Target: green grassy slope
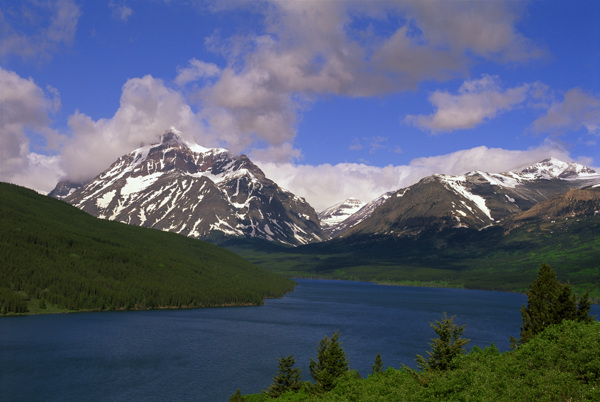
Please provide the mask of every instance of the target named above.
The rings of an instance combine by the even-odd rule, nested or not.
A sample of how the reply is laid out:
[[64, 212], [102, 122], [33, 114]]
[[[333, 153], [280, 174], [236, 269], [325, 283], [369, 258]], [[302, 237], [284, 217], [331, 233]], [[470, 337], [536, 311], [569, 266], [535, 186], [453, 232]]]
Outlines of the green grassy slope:
[[419, 286], [446, 286], [509, 291], [525, 291], [534, 278], [541, 263], [546, 262], [552, 266], [561, 281], [570, 281], [578, 292], [589, 290], [597, 303], [600, 298], [600, 216], [530, 224], [522, 226], [505, 235], [502, 228], [492, 227], [481, 231], [465, 229], [454, 229], [441, 232], [422, 233], [418, 239], [386, 236], [355, 236], [345, 239], [337, 239], [324, 243], [308, 245], [296, 248], [281, 247], [240, 240], [232, 240], [222, 245], [237, 252], [256, 264], [272, 271], [295, 277], [318, 277], [370, 281]]
[[97, 219], [65, 203], [17, 186], [0, 183], [0, 308], [2, 313], [45, 312], [147, 308], [169, 308], [259, 304], [267, 297], [278, 297], [293, 289], [294, 283], [285, 277], [263, 270], [231, 252], [211, 244], [170, 233]]

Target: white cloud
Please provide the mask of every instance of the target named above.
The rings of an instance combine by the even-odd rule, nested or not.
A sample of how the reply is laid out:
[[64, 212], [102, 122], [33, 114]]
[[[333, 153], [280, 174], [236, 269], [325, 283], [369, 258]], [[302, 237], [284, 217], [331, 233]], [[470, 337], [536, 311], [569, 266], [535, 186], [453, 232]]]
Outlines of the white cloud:
[[111, 14], [113, 18], [126, 22], [133, 13], [132, 9], [124, 4], [118, 4], [114, 1], [111, 0], [109, 3], [109, 7], [111, 10]]
[[540, 132], [561, 132], [569, 130], [576, 131], [583, 128], [590, 134], [600, 134], [600, 96], [596, 96], [592, 94], [588, 94], [579, 88], [573, 88], [566, 92], [562, 102], [553, 102], [548, 109], [546, 114], [533, 122], [533, 130]]
[[349, 147], [350, 150], [359, 151], [368, 148], [370, 154], [376, 153], [379, 149], [387, 147], [384, 144], [388, 141], [388, 137], [378, 136], [373, 137], [363, 137], [359, 140], [358, 138], [354, 138], [351, 145]]
[[51, 2], [27, 2], [20, 8], [11, 9], [9, 13], [0, 10], [0, 20], [3, 25], [0, 41], [0, 55], [5, 56], [14, 54], [27, 58], [49, 59], [63, 45], [70, 45], [75, 35], [78, 21], [81, 14], [79, 7], [72, 0], [60, 0]]
[[358, 198], [365, 202], [371, 201], [386, 192], [393, 191], [412, 185], [424, 177], [437, 173], [459, 175], [475, 170], [481, 170], [489, 172], [504, 172], [520, 168], [547, 158], [552, 157], [567, 161], [571, 160], [567, 151], [556, 144], [549, 142], [528, 150], [509, 150], [482, 146], [437, 156], [418, 158], [411, 161], [409, 165], [377, 167], [361, 164], [347, 163], [334, 165], [326, 164], [315, 166], [286, 163], [280, 164], [269, 162], [257, 162], [268, 178], [297, 195], [303, 197], [318, 211], [351, 197]]
[[180, 93], [165, 86], [164, 81], [148, 76], [128, 80], [123, 87], [119, 108], [112, 118], [95, 120], [80, 112], [74, 113], [68, 120], [73, 135], [63, 147], [61, 165], [68, 179], [76, 181], [90, 179], [104, 170], [119, 157], [144, 144], [156, 142], [164, 131], [170, 127], [175, 127], [190, 139], [206, 146], [217, 145], [216, 140], [208, 136], [202, 122], [192, 110]]
[[30, 136], [35, 136], [41, 139], [46, 144], [36, 144], [39, 148], [57, 147], [62, 137], [55, 131], [49, 128], [50, 120], [49, 113], [53, 112], [60, 103], [58, 93], [52, 88], [47, 95], [32, 79], [24, 79], [14, 72], [0, 68], [0, 144], [0, 180], [36, 188], [42, 191], [48, 191], [56, 184], [56, 180], [60, 174], [56, 168], [57, 157], [35, 154], [30, 151], [31, 145]]
[[435, 132], [447, 132], [456, 130], [473, 128], [485, 121], [494, 118], [500, 113], [505, 112], [524, 102], [528, 96], [530, 85], [526, 84], [513, 88], [502, 90], [498, 77], [484, 75], [481, 79], [464, 81], [456, 95], [441, 91], [436, 91], [429, 96], [429, 100], [436, 109], [435, 113], [428, 115], [409, 115], [405, 117], [404, 121], [417, 127]]
[[472, 52], [486, 58], [501, 62], [530, 61], [544, 56], [546, 52], [516, 30], [516, 26], [524, 10], [525, 5], [517, 2], [505, 1], [491, 1], [469, 0], [457, 2], [440, 0], [442, 1], [413, 1], [401, 2], [409, 5], [409, 12], [423, 32], [424, 36], [431, 46], [441, 48], [448, 47], [453, 51], [461, 53]]
[[177, 68], [178, 74], [174, 82], [179, 86], [183, 86], [188, 83], [196, 81], [202, 78], [209, 78], [218, 76], [221, 72], [219, 68], [216, 64], [204, 62], [196, 59], [193, 59], [189, 61], [190, 66], [186, 68]]
[[[540, 56], [541, 52], [516, 30], [516, 25], [523, 10], [511, 1], [482, 2], [478, 1], [451, 2], [441, 1], [358, 2], [350, 1], [294, 1], [272, 0], [258, 5], [253, 3], [252, 10], [263, 12], [265, 32], [259, 35], [235, 36], [223, 39], [216, 34], [207, 40], [208, 45], [227, 59], [227, 66], [219, 71], [216, 66], [194, 60], [190, 60], [190, 67], [180, 70], [175, 83], [182, 85], [208, 77], [214, 80], [189, 99], [198, 99], [203, 117], [215, 132], [219, 132], [233, 151], [246, 149], [257, 143], [267, 143], [281, 151], [283, 144], [293, 142], [302, 112], [316, 99], [323, 96], [371, 97], [416, 88], [420, 82], [431, 80], [442, 80], [467, 75], [471, 64], [483, 59], [507, 62], [524, 62]], [[468, 125], [492, 116], [514, 104], [524, 88], [513, 88], [488, 101], [493, 104], [454, 124]], [[449, 122], [440, 121], [440, 127], [452, 127]], [[224, 8], [207, 7], [214, 13]], [[288, 160], [296, 154], [291, 146]], [[397, 20], [401, 26], [392, 25]], [[372, 29], [382, 26], [386, 29]]]

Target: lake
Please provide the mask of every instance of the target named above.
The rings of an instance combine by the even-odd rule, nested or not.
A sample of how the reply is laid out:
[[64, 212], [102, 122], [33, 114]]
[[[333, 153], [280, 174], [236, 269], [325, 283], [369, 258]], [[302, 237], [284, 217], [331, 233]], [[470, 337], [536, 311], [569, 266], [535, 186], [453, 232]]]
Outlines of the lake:
[[[3, 401], [225, 401], [239, 388], [244, 393], [256, 393], [268, 387], [277, 371], [277, 358], [293, 353], [304, 379], [310, 379], [308, 360], [315, 357], [317, 344], [324, 335], [330, 336], [337, 330], [352, 369], [357, 369], [363, 377], [369, 374], [376, 354], [381, 353], [384, 367], [415, 366], [415, 354], [425, 355], [435, 334], [429, 323], [441, 319], [443, 311], [456, 316], [455, 323], [467, 325], [463, 336], [472, 340], [468, 347], [494, 344], [503, 351], [509, 349], [509, 336], [519, 336], [521, 318], [519, 310], [526, 300], [524, 295], [507, 293], [456, 289], [399, 287], [357, 282], [320, 280], [299, 280], [296, 290], [281, 299], [267, 300], [265, 306], [198, 309], [87, 313], [0, 318], [0, 393]], [[600, 306], [593, 306], [593, 314], [600, 315]]]

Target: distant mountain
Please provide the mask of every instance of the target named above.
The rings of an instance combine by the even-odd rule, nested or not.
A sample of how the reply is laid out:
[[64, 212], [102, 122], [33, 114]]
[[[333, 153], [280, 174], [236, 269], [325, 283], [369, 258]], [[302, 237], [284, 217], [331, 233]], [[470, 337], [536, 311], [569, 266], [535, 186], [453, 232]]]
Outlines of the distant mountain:
[[345, 236], [356, 234], [382, 234], [415, 236], [426, 230], [441, 230], [451, 228], [464, 228], [481, 229], [488, 226], [500, 224], [505, 218], [528, 210], [538, 203], [556, 195], [563, 194], [572, 189], [578, 189], [600, 184], [600, 174], [584, 166], [574, 163], [568, 163], [553, 159], [547, 159], [516, 172], [498, 173], [489, 173], [478, 171], [471, 172], [461, 176], [437, 175], [430, 176], [409, 187], [396, 191], [367, 217], [341, 234]]
[[359, 211], [365, 204], [365, 203], [355, 198], [350, 198], [342, 202], [334, 205], [318, 213], [319, 221], [320, 219], [321, 226], [326, 233], [331, 236], [336, 232], [336, 228], [349, 217]]
[[359, 200], [352, 198], [328, 208], [318, 214], [323, 230], [332, 238], [343, 235], [346, 231], [355, 226], [371, 215], [373, 211], [391, 196], [394, 192], [388, 192], [366, 204]]
[[139, 148], [121, 157], [106, 170], [91, 181], [82, 185], [66, 182], [59, 183], [50, 195], [63, 200], [97, 217], [181, 234], [194, 238], [207, 238], [219, 233], [231, 236], [252, 237], [294, 245], [326, 240], [328, 236], [321, 230], [316, 212], [305, 200], [281, 188], [277, 184], [265, 177], [264, 173], [244, 155], [234, 156], [224, 149], [208, 149], [185, 141], [177, 130], [171, 129], [162, 135], [159, 143]]

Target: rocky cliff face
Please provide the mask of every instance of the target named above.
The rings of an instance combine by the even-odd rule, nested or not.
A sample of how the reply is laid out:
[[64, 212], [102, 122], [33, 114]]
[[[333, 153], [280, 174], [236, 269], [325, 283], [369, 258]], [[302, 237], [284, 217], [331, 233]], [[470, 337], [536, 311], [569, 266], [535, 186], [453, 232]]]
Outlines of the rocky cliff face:
[[208, 149], [185, 141], [176, 130], [169, 130], [162, 135], [159, 143], [139, 148], [121, 157], [106, 170], [91, 181], [80, 186], [66, 182], [59, 183], [50, 195], [64, 200], [96, 217], [173, 232], [196, 238], [206, 238], [217, 233], [233, 236], [253, 237], [295, 245], [326, 240], [328, 236], [321, 230], [316, 212], [305, 200], [281, 188], [277, 184], [265, 177], [264, 173], [244, 155], [234, 156], [223, 149]]

